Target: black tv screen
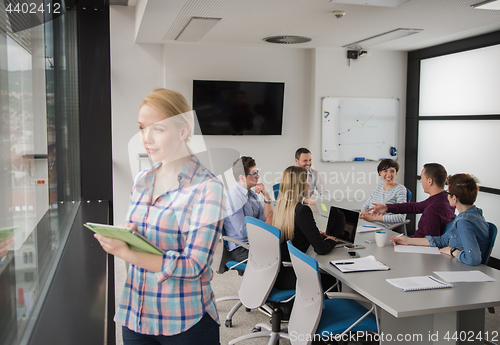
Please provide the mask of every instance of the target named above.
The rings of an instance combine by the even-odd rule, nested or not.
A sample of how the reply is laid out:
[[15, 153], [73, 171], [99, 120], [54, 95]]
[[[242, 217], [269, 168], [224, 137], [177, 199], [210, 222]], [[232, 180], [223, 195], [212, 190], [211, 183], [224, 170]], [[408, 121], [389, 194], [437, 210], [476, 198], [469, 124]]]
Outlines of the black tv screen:
[[282, 131], [284, 88], [284, 82], [258, 82], [193, 80], [193, 106], [199, 122], [199, 128], [195, 128], [195, 134], [212, 135], [281, 135]]

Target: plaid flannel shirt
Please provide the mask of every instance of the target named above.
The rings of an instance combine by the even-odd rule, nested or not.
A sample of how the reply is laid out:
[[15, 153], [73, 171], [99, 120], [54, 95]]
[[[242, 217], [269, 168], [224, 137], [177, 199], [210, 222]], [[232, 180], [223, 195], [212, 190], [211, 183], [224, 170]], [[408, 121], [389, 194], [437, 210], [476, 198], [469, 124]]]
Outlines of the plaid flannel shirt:
[[115, 319], [116, 323], [138, 333], [157, 335], [174, 335], [185, 331], [200, 321], [204, 313], [208, 313], [215, 321], [219, 323], [214, 296], [210, 283], [213, 276], [211, 265], [218, 238], [221, 232], [224, 214], [224, 191], [222, 183], [193, 157], [178, 175], [179, 187], [168, 191], [154, 200], [152, 196], [156, 171], [162, 166], [161, 162], [156, 163], [149, 169], [140, 173], [136, 179], [132, 190], [129, 209], [127, 217], [128, 222], [137, 224], [139, 232], [164, 251], [162, 269], [160, 273], [151, 272], [131, 264]]

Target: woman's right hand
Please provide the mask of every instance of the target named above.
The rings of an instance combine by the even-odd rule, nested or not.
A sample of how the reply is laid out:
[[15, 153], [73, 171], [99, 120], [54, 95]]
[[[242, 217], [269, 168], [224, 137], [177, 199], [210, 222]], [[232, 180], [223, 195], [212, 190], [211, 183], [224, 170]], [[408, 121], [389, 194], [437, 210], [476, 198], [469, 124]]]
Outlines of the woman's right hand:
[[407, 245], [409, 244], [407, 240], [409, 239], [406, 237], [401, 236], [397, 235], [395, 235], [391, 238], [393, 246], [398, 245]]
[[[99, 242], [103, 249], [108, 253], [116, 256], [120, 258], [123, 258], [128, 250], [130, 250], [128, 244], [123, 241], [116, 239], [103, 236], [98, 234], [94, 234], [94, 236]], [[119, 225], [119, 226], [124, 228], [128, 228], [137, 231], [137, 225], [134, 223], [127, 222]]]
[[99, 242], [103, 249], [108, 253], [116, 256], [120, 258], [123, 258], [128, 250], [130, 250], [128, 244], [123, 241], [116, 239], [108, 237], [106, 237], [96, 233], [94, 236]]

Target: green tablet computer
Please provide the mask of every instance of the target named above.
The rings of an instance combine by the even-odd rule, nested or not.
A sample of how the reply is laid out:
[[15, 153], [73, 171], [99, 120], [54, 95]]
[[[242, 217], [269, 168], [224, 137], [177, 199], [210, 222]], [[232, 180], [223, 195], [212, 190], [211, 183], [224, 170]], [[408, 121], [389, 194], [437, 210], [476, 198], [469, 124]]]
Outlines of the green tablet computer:
[[96, 233], [106, 237], [115, 238], [121, 240], [125, 242], [129, 245], [131, 249], [138, 251], [159, 255], [163, 255], [163, 251], [159, 248], [153, 244], [141, 234], [134, 230], [127, 228], [103, 224], [87, 223], [83, 225]]

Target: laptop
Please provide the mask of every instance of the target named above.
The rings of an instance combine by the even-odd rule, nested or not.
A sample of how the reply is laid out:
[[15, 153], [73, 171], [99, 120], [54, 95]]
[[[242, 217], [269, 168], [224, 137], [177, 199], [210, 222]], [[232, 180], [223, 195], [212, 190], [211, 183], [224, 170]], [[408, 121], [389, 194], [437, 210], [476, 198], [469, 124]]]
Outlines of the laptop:
[[346, 246], [350, 248], [364, 248], [364, 246], [354, 245], [354, 244], [360, 212], [342, 208], [333, 206], [331, 205], [326, 230], [326, 235], [333, 236], [337, 239], [337, 243], [336, 247], [341, 246]]

